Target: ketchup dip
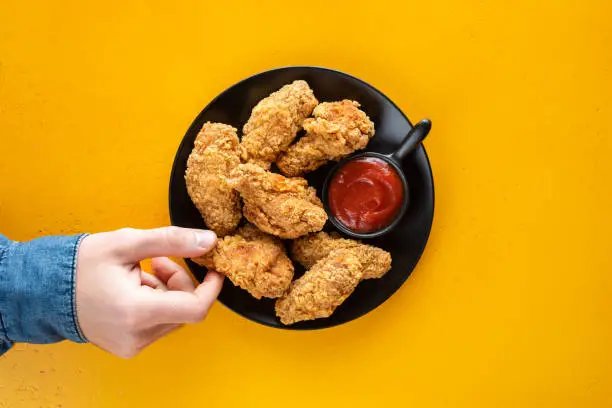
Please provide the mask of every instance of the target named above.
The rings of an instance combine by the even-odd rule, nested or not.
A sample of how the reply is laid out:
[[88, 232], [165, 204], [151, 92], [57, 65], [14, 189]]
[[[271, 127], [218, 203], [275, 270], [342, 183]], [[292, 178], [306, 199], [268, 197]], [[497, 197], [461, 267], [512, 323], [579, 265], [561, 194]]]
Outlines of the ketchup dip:
[[368, 233], [377, 231], [389, 225], [394, 221], [401, 209], [404, 197], [404, 189], [402, 180], [393, 166], [381, 159], [373, 157], [361, 157], [348, 162], [335, 172], [328, 188], [328, 202], [331, 211], [338, 221], [350, 230], [357, 233]]

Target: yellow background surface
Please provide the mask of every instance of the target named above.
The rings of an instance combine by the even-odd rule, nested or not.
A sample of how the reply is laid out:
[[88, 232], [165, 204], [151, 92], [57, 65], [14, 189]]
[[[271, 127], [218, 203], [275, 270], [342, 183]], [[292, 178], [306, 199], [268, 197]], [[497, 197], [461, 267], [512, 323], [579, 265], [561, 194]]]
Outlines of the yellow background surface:
[[311, 332], [280, 331], [253, 324], [217, 304], [204, 324], [188, 327], [159, 342], [132, 361], [119, 360], [89, 345], [18, 346], [0, 360], [0, 407], [216, 407], [229, 406], [354, 407], [391, 406], [432, 407], [612, 407], [612, 160], [612, 29], [609, 22], [612, 6], [608, 0], [548, 0], [308, 1], [99, 1], [0, 1], [0, 231], [13, 239], [26, 240], [42, 235], [101, 231], [127, 226], [144, 228], [168, 225], [167, 186], [172, 160], [182, 136], [197, 113], [222, 90], [248, 75], [277, 66], [301, 64], [328, 66], [358, 76], [386, 93], [413, 121], [429, 116], [435, 125], [426, 143], [434, 171], [437, 203], [432, 235], [421, 262], [405, 285], [389, 301], [363, 318], [337, 328]]

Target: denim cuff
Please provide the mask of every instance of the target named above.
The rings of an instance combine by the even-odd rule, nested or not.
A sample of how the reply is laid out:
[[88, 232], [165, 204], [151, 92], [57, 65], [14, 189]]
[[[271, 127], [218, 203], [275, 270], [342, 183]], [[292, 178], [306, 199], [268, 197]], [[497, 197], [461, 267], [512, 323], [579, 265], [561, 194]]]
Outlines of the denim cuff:
[[53, 236], [22, 243], [13, 242], [0, 250], [0, 326], [0, 354], [14, 342], [22, 342], [43, 344], [61, 341], [65, 339], [81, 343], [86, 342], [78, 323], [76, 311], [75, 286], [77, 253], [81, 241], [87, 234], [75, 236]]

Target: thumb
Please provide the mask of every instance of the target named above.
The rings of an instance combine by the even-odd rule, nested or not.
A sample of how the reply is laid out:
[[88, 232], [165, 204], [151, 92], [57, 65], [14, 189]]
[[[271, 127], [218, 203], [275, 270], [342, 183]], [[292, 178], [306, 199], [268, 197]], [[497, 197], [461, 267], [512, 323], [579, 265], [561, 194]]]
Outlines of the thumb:
[[118, 230], [112, 233], [117, 235], [113, 239], [114, 245], [120, 258], [126, 262], [136, 262], [145, 259], [156, 257], [168, 256], [185, 257], [194, 257], [202, 255], [212, 249], [216, 244], [217, 238], [214, 232], [207, 230], [202, 230], [173, 227], [164, 227], [149, 230], [127, 229]]

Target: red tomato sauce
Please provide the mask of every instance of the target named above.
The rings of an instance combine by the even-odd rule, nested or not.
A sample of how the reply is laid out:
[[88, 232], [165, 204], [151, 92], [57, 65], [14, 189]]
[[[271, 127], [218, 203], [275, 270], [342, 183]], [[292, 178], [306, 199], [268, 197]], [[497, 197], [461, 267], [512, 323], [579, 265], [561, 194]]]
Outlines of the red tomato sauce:
[[350, 161], [335, 172], [328, 188], [328, 202], [332, 213], [342, 224], [352, 231], [360, 233], [367, 233], [379, 230], [392, 223], [400, 211], [404, 197], [404, 192], [402, 180], [395, 169], [384, 160], [373, 157], [362, 157]]

